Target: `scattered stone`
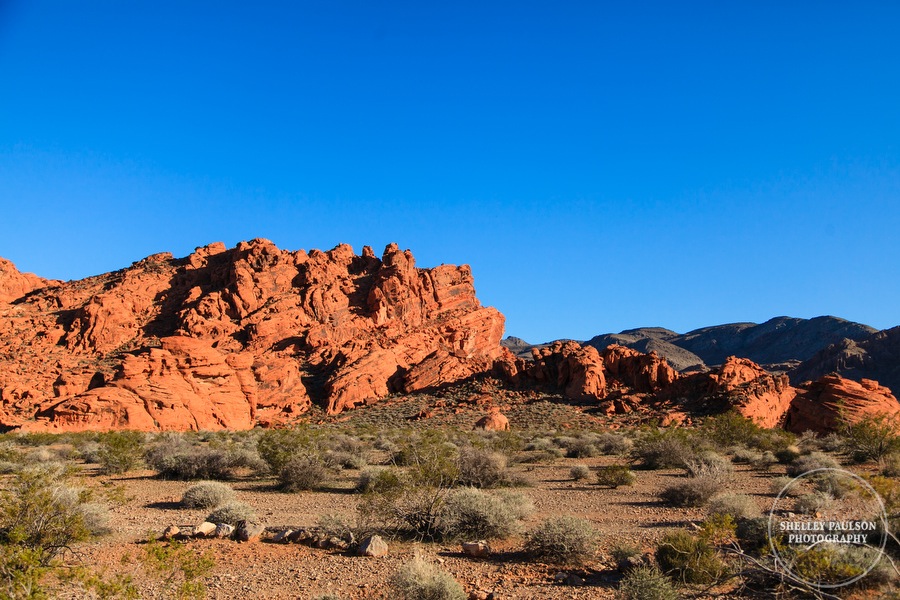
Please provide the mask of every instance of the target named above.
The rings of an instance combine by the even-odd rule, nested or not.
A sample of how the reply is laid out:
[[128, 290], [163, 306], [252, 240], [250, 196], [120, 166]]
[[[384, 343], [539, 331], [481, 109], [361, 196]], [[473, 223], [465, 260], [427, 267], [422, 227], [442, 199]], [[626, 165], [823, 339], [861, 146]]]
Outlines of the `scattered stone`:
[[481, 540], [476, 542], [464, 542], [461, 544], [463, 553], [469, 556], [477, 558], [485, 558], [489, 556], [491, 552], [491, 548], [486, 541]]
[[306, 543], [311, 539], [311, 535], [309, 531], [305, 529], [300, 529], [290, 533], [287, 537], [289, 542], [296, 543]]
[[235, 528], [230, 524], [225, 523], [221, 523], [216, 525], [216, 529], [214, 534], [216, 538], [224, 539], [225, 538], [229, 538], [233, 535]]
[[211, 537], [216, 533], [217, 527], [214, 523], [204, 521], [204, 522], [194, 527], [193, 534], [194, 537], [202, 538]]
[[169, 525], [164, 531], [162, 535], [163, 539], [169, 540], [174, 538], [180, 534], [181, 532], [180, 528], [174, 525]]
[[243, 520], [238, 523], [234, 533], [234, 537], [237, 541], [246, 542], [259, 537], [264, 529], [263, 524], [251, 521]]
[[388, 551], [387, 543], [378, 535], [371, 535], [363, 539], [360, 544], [358, 550], [359, 556], [380, 557], [387, 555]]
[[558, 583], [569, 586], [584, 586], [584, 579], [574, 573], [559, 572], [553, 577]]
[[280, 531], [273, 536], [272, 541], [276, 543], [287, 543], [291, 541], [289, 537], [295, 533], [293, 529], [287, 529]]

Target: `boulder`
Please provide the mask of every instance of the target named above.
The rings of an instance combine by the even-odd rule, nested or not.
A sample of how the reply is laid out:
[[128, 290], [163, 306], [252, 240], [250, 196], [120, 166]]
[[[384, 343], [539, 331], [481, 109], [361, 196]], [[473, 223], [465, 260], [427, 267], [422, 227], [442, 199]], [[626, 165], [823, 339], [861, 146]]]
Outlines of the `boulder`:
[[360, 543], [357, 552], [359, 556], [380, 557], [387, 555], [388, 551], [388, 547], [385, 541], [378, 535], [372, 535], [365, 537]]
[[473, 542], [463, 542], [461, 545], [463, 553], [470, 557], [479, 558], [487, 558], [491, 553], [491, 549], [487, 542], [483, 540]]
[[231, 537], [234, 533], [235, 528], [233, 525], [225, 523], [216, 524], [216, 529], [214, 533], [214, 537], [221, 539], [226, 539]]
[[247, 542], [258, 538], [264, 530], [264, 526], [260, 523], [254, 521], [242, 520], [236, 526], [233, 535], [234, 539], [240, 542]]
[[491, 410], [488, 415], [486, 415], [477, 421], [474, 428], [489, 431], [508, 431], [510, 427], [508, 419], [497, 408]]

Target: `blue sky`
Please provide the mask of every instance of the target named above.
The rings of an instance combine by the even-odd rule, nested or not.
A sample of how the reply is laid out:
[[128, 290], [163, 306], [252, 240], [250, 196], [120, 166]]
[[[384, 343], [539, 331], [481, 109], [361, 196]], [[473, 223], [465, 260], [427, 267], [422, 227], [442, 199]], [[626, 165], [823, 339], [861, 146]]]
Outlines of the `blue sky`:
[[680, 331], [717, 323], [832, 314], [883, 328], [900, 324], [897, 308], [900, 295], [900, 4], [893, 2], [451, 2], [189, 2], [0, 0], [0, 253], [23, 270], [67, 280], [113, 270], [160, 250], [184, 256], [201, 244], [264, 237], [287, 249], [330, 248], [341, 242], [380, 249], [393, 240], [413, 251], [420, 266], [471, 263], [479, 298], [507, 315], [507, 333], [534, 341], [591, 335], [641, 326], [664, 326]]

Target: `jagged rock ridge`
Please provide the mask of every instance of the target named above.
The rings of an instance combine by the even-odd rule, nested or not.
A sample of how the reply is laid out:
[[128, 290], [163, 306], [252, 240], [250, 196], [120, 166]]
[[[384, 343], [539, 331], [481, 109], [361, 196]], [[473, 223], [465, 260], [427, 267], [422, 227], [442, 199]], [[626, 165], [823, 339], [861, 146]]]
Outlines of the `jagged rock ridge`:
[[240, 429], [289, 421], [317, 402], [331, 414], [374, 401], [394, 391], [408, 392], [461, 379], [489, 370], [503, 352], [499, 345], [505, 318], [495, 309], [479, 305], [469, 267], [444, 265], [430, 269], [416, 269], [412, 254], [391, 243], [379, 260], [368, 246], [358, 257], [347, 244], [328, 251], [284, 251], [259, 238], [227, 250], [221, 242], [200, 248], [183, 260], [166, 253], [151, 256], [119, 271], [68, 283], [49, 282], [20, 274], [8, 262], [0, 264], [0, 289], [7, 297], [0, 305], [0, 425], [7, 428], [62, 430], [127, 428], [146, 429]]

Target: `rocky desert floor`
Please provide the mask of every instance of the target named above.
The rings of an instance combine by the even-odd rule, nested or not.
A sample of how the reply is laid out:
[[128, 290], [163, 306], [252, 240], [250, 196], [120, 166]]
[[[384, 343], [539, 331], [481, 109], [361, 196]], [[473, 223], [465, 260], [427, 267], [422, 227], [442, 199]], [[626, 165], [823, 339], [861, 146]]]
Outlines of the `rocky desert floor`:
[[[684, 469], [635, 470], [634, 485], [610, 488], [597, 485], [593, 472], [605, 465], [630, 464], [626, 455], [579, 457], [548, 457], [535, 461], [511, 458], [509, 468], [518, 492], [530, 498], [536, 510], [525, 520], [522, 534], [491, 542], [492, 554], [485, 559], [464, 555], [459, 544], [388, 539], [389, 551], [383, 558], [361, 557], [349, 551], [319, 549], [296, 543], [275, 543], [270, 539], [274, 533], [289, 528], [314, 528], [324, 515], [338, 515], [353, 524], [362, 495], [354, 491], [361, 469], [345, 469], [335, 473], [318, 491], [283, 492], [274, 478], [238, 477], [228, 481], [238, 500], [252, 507], [267, 530], [260, 539], [244, 543], [223, 539], [189, 539], [181, 542], [184, 552], [210, 557], [214, 565], [202, 581], [209, 599], [280, 598], [313, 599], [328, 595], [345, 599], [388, 599], [397, 597], [389, 582], [394, 572], [418, 555], [450, 572], [472, 598], [517, 599], [614, 598], [621, 577], [610, 551], [618, 545], [632, 545], [650, 554], [661, 537], [680, 528], [695, 532], [708, 513], [704, 508], [677, 508], [660, 501], [659, 492], [685, 477]], [[141, 469], [118, 475], [104, 475], [96, 465], [78, 461], [75, 482], [109, 499], [109, 535], [76, 545], [64, 559], [67, 564], [84, 566], [108, 579], [120, 574], [131, 577], [141, 598], [171, 598], [175, 592], [167, 573], [152, 572], [145, 559], [148, 538], [158, 538], [170, 524], [188, 530], [204, 520], [210, 509], [186, 509], [179, 501], [192, 482], [160, 479], [153, 470]], [[598, 552], [584, 564], [577, 567], [537, 562], [523, 552], [525, 533], [550, 516], [573, 515], [589, 520], [599, 534]], [[591, 417], [581, 407], [541, 401], [507, 408], [512, 430], [524, 439], [546, 436], [570, 436], [587, 429], [608, 430], [608, 419]], [[371, 431], [400, 424], [420, 429], [457, 427], [469, 430], [477, 410], [439, 414], [429, 419], [413, 419], [433, 399], [417, 398], [359, 413], [359, 419], [323, 425], [335, 434], [361, 426]], [[764, 516], [773, 504], [773, 479], [785, 475], [785, 466], [777, 464], [767, 471], [736, 463], [720, 493], [748, 494]], [[741, 597], [731, 585], [707, 590], [706, 586], [682, 587], [685, 597]], [[61, 584], [52, 590], [52, 597], [81, 598], [85, 591]], [[570, 472], [574, 465], [587, 465], [593, 473], [587, 480], [574, 481]], [[577, 585], [564, 581], [569, 574], [578, 575]], [[379, 456], [369, 456], [369, 463], [378, 463]], [[860, 593], [853, 597], [877, 597]]]

